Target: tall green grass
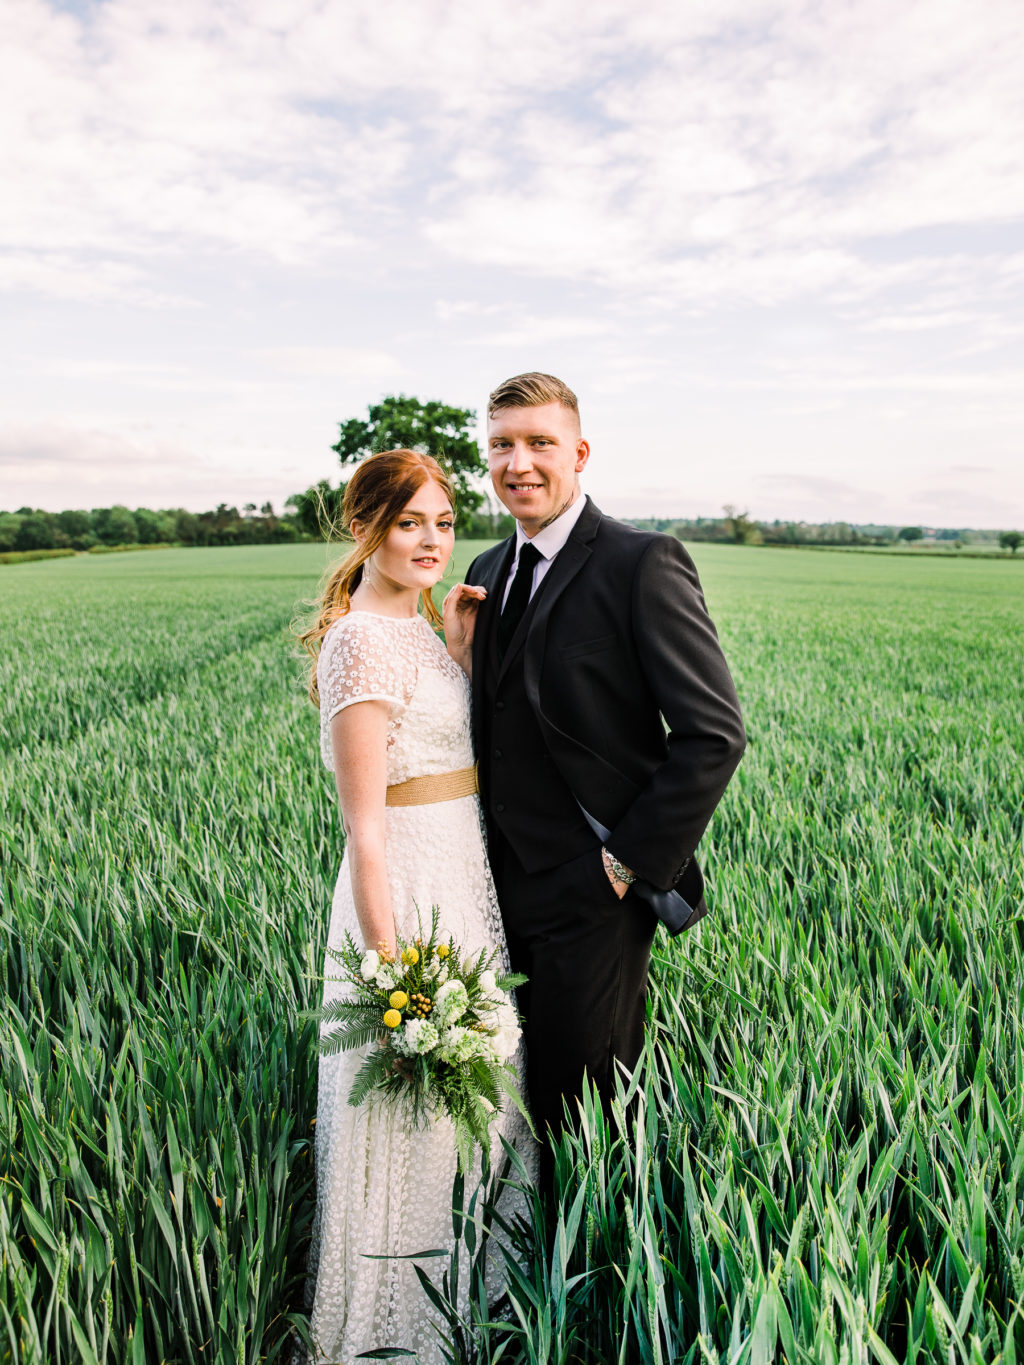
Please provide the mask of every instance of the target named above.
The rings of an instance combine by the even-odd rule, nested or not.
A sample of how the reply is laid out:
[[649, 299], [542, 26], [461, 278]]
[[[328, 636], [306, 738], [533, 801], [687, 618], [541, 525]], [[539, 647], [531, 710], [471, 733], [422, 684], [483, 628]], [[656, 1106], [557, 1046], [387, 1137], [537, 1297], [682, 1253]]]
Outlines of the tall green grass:
[[[557, 1206], [517, 1229], [505, 1316], [492, 1325], [478, 1276], [475, 1317], [453, 1334], [453, 1358], [487, 1361], [1015, 1360], [1024, 1277], [1024, 1049], [1022, 1045], [1022, 596], [1015, 565], [696, 547], [703, 578], [745, 705], [751, 747], [704, 844], [715, 909], [695, 933], [658, 943], [651, 983], [649, 1047], [631, 1100], [604, 1117], [589, 1105], [556, 1162]], [[0, 582], [0, 691], [0, 872], [5, 990], [0, 1006], [0, 1255], [0, 1360], [62, 1362], [283, 1361], [302, 1318], [302, 1282], [312, 1200], [310, 1145], [316, 1098], [316, 1042], [301, 1013], [313, 1002], [341, 836], [286, 629], [297, 599], [312, 592], [324, 551], [304, 546], [67, 559], [23, 566]], [[480, 1240], [471, 1231], [460, 1273], [482, 1266]]]

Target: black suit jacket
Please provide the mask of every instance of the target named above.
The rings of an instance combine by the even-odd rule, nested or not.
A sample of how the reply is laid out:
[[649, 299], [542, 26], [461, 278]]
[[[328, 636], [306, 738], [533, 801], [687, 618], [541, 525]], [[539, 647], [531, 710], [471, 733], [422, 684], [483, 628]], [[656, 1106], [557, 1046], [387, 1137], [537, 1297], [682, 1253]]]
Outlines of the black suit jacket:
[[[737, 696], [690, 557], [675, 537], [635, 529], [603, 515], [588, 497], [586, 507], [541, 584], [522, 650], [525, 689], [553, 760], [579, 802], [611, 831], [606, 844], [616, 857], [661, 891], [675, 886], [692, 907], [702, 912], [703, 880], [693, 852], [746, 746]], [[500, 610], [502, 593], [514, 551], [514, 537], [481, 554], [470, 567], [465, 581], [487, 588], [474, 636], [474, 728], [481, 733], [486, 639], [491, 614]]]

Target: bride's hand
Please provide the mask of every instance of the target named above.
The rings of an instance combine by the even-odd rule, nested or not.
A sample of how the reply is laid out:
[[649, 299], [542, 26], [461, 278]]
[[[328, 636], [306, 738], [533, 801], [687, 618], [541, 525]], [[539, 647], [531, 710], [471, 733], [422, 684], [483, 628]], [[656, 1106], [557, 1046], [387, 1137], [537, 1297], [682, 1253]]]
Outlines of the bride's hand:
[[442, 606], [443, 623], [447, 648], [452, 657], [469, 673], [476, 620], [480, 604], [486, 597], [486, 590], [481, 587], [461, 583], [456, 585], [447, 593]]

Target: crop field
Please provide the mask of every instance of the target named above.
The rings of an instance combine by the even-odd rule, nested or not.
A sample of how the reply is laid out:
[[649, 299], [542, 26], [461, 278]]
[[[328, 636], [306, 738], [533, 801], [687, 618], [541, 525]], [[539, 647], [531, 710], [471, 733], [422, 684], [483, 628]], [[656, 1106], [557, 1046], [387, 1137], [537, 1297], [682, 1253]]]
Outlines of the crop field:
[[[648, 1049], [629, 1104], [606, 1119], [589, 1108], [557, 1156], [555, 1217], [517, 1228], [507, 1304], [488, 1318], [479, 1233], [471, 1223], [457, 1272], [470, 1280], [476, 1312], [461, 1324], [449, 1295], [451, 1359], [467, 1362], [739, 1362], [1015, 1362], [1024, 1341], [1024, 873], [1022, 869], [1024, 567], [1015, 563], [696, 546], [695, 554], [744, 705], [750, 748], [702, 847], [714, 909], [693, 934], [655, 943]], [[0, 1012], [0, 1360], [50, 1365], [287, 1361], [302, 1323], [304, 1261], [312, 1212], [317, 1045], [304, 1011], [314, 1003], [341, 833], [287, 626], [326, 562], [322, 547], [292, 546], [59, 559], [0, 568], [0, 916], [4, 986]]]

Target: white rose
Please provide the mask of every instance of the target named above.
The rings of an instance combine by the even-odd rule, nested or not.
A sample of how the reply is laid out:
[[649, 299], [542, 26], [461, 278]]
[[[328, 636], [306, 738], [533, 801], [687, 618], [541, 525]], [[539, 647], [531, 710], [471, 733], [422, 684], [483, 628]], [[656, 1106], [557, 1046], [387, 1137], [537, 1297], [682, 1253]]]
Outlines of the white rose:
[[392, 969], [386, 966], [380, 969], [376, 974], [374, 978], [374, 982], [378, 989], [385, 991], [392, 991], [397, 983], [397, 979]]
[[497, 1059], [502, 1062], [506, 1061], [516, 1052], [521, 1035], [521, 1031], [515, 1011], [511, 1006], [504, 1004], [496, 1007], [495, 1011], [494, 1030], [490, 1035], [490, 1041]]
[[490, 1039], [495, 1052], [500, 1062], [507, 1061], [516, 1051], [519, 1040], [519, 1028], [514, 1030], [502, 1029]]
[[360, 966], [360, 971], [362, 976], [365, 981], [369, 981], [377, 974], [380, 964], [379, 954], [374, 950], [368, 950], [363, 957]]
[[479, 984], [483, 993], [488, 996], [493, 996], [496, 991], [496, 977], [494, 971], [488, 968], [481, 972], [479, 979]]

